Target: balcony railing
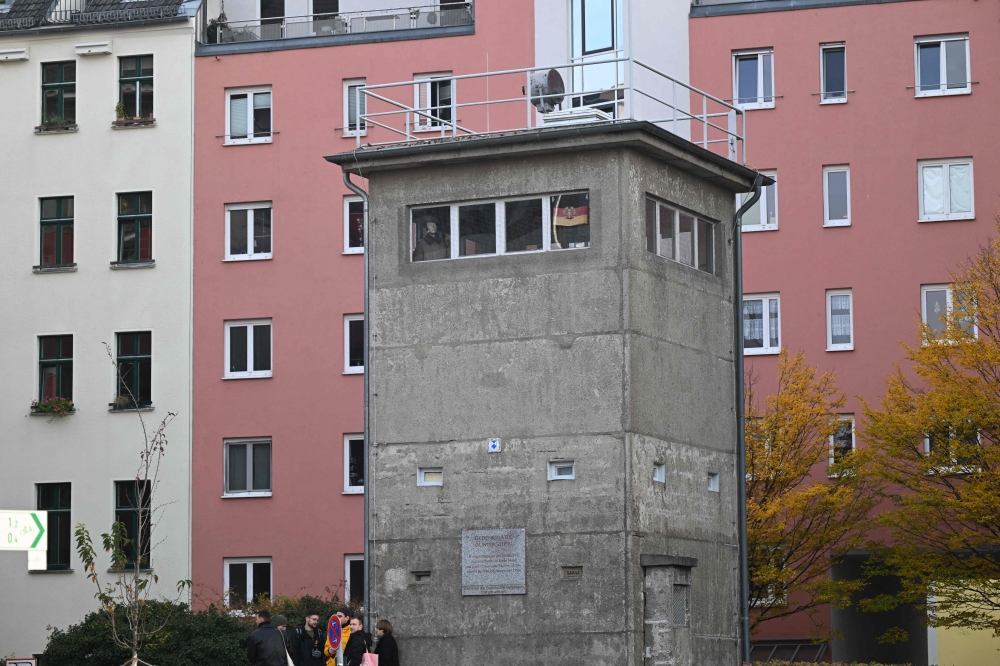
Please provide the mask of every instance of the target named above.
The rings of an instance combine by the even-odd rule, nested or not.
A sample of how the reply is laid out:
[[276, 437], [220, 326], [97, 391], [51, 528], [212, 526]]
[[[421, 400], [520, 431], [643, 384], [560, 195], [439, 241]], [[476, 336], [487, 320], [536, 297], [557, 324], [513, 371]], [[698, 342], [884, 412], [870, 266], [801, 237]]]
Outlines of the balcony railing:
[[181, 6], [144, 7], [131, 9], [123, 9], [88, 11], [88, 0], [53, 0], [46, 14], [42, 18], [24, 17], [13, 19], [0, 19], [0, 30], [20, 30], [51, 25], [82, 25], [116, 23], [145, 20], [171, 18], [178, 15]]
[[206, 43], [229, 43], [268, 40], [275, 40], [334, 35], [342, 35], [474, 25], [474, 2], [465, 2], [420, 7], [268, 18], [244, 21], [216, 21], [208, 26]]
[[[604, 59], [572, 62], [556, 66], [518, 69], [361, 86], [349, 114], [349, 129], [356, 138], [356, 145], [382, 146], [438, 139], [491, 135], [562, 125], [599, 122], [648, 121], [733, 161], [746, 165], [746, 116], [742, 109], [682, 82], [637, 59], [612, 53]], [[541, 89], [539, 79], [547, 82]]]

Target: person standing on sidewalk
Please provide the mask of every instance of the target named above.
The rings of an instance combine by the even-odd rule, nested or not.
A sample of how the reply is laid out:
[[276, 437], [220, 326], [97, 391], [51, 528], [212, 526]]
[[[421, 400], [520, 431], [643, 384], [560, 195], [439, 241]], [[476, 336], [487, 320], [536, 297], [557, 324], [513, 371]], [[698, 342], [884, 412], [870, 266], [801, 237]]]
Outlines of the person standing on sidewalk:
[[246, 644], [247, 657], [252, 666], [287, 666], [287, 656], [284, 638], [275, 620], [285, 620], [280, 616], [276, 616], [268, 621], [260, 623], [258, 627], [248, 638]]
[[330, 619], [324, 653], [327, 658], [327, 666], [343, 666], [344, 661], [343, 654], [344, 647], [349, 639], [350, 633], [349, 623], [352, 613], [349, 607], [343, 606]]
[[344, 651], [344, 666], [361, 666], [364, 654], [370, 650], [372, 643], [372, 636], [363, 630], [363, 622], [361, 618], [355, 617], [350, 620], [350, 637], [346, 644]]
[[307, 610], [302, 624], [287, 634], [289, 647], [289, 653], [295, 666], [324, 666], [326, 662], [323, 654], [326, 641], [326, 632], [319, 624], [319, 612], [314, 610]]
[[399, 666], [399, 653], [397, 645], [393, 635], [393, 628], [391, 623], [385, 619], [380, 619], [376, 624], [376, 630], [377, 642], [374, 651], [379, 657], [379, 666]]

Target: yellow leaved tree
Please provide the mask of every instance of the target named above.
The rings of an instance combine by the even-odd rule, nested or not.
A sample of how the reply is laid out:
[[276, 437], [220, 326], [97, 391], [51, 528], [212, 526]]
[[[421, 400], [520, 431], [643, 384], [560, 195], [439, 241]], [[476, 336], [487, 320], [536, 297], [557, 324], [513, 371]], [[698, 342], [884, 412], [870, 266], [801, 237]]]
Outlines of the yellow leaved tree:
[[784, 350], [778, 360], [777, 392], [760, 400], [756, 391], [757, 378], [752, 367], [747, 372], [746, 403], [747, 505], [749, 584], [752, 632], [764, 622], [801, 613], [812, 615], [823, 605], [847, 606], [853, 593], [864, 587], [861, 580], [831, 580], [830, 569], [840, 555], [864, 545], [871, 522], [870, 515], [878, 501], [878, 481], [868, 473], [861, 450], [845, 454], [831, 465], [831, 437], [841, 426], [836, 414], [844, 403], [831, 372], [817, 376], [816, 369], [808, 365], [802, 352], [792, 357]]
[[953, 277], [951, 286], [933, 292], [925, 290], [926, 323], [920, 325], [921, 345], [904, 347], [908, 369], [899, 365], [890, 377], [879, 409], [865, 406], [865, 442], [876, 455], [873, 468], [883, 477], [893, 509], [880, 514], [879, 522], [890, 530], [891, 538], [871, 567], [871, 573], [898, 575], [903, 587], [897, 595], [885, 595], [863, 602], [869, 610], [885, 610], [901, 603], [914, 603], [927, 611], [930, 625], [991, 629], [1000, 636], [1000, 238], [990, 238]]

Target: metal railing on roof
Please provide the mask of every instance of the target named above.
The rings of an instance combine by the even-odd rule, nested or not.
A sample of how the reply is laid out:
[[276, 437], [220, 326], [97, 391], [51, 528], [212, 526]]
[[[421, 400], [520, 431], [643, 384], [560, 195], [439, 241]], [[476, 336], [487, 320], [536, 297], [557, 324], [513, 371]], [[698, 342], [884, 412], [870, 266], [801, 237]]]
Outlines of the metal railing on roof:
[[467, 2], [417, 7], [279, 17], [240, 21], [217, 22], [207, 38], [207, 43], [228, 43], [335, 35], [341, 35], [473, 25], [474, 21], [474, 2]]
[[[643, 119], [740, 164], [746, 164], [746, 116], [742, 109], [676, 79], [630, 56], [580, 61], [560, 65], [416, 79], [409, 81], [359, 86], [345, 123], [347, 132], [355, 135], [357, 146], [385, 146], [437, 139], [493, 135], [584, 122], [616, 123]], [[566, 85], [566, 92], [532, 90], [534, 73], [548, 73], [554, 69]], [[584, 86], [588, 69], [607, 85]], [[552, 113], [539, 112], [543, 105]]]
[[13, 19], [0, 19], [0, 30], [20, 30], [51, 25], [76, 25], [105, 24], [176, 17], [181, 9], [179, 5], [152, 7], [129, 8], [88, 11], [88, 0], [54, 0], [43, 17], [24, 17]]

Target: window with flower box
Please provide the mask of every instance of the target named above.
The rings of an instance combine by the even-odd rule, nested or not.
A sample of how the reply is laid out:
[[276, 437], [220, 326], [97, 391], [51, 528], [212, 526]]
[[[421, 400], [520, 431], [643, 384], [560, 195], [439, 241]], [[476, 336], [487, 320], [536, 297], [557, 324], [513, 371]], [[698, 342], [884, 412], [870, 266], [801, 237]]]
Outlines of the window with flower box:
[[72, 400], [73, 368], [73, 336], [69, 335], [39, 336], [39, 404], [58, 399]]

